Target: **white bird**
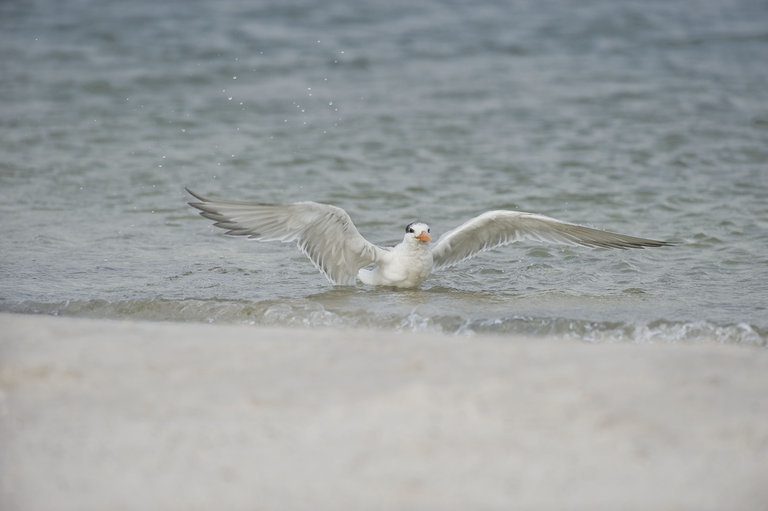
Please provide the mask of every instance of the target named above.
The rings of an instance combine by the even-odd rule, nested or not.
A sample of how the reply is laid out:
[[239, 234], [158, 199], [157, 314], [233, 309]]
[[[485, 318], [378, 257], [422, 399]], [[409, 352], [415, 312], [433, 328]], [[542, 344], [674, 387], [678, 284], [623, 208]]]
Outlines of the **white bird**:
[[429, 225], [417, 221], [408, 225], [402, 242], [391, 248], [374, 245], [365, 239], [356, 228], [347, 212], [336, 206], [307, 201], [281, 205], [210, 199], [195, 193], [187, 188], [187, 192], [200, 201], [188, 204], [200, 210], [203, 217], [213, 220], [216, 226], [226, 230], [226, 234], [243, 236], [262, 241], [297, 242], [299, 248], [334, 285], [354, 285], [358, 278], [363, 284], [415, 289], [435, 270], [454, 265], [481, 252], [524, 239], [555, 243], [624, 249], [667, 246], [674, 243], [629, 236], [564, 222], [543, 215], [505, 210], [488, 211], [443, 234], [433, 246]]

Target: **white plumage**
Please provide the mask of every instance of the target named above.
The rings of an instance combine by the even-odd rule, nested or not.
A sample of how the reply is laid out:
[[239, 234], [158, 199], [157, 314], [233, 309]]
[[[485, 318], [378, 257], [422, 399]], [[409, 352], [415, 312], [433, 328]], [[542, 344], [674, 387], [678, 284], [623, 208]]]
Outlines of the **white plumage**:
[[[434, 270], [450, 266], [472, 257], [480, 252], [521, 240], [624, 249], [667, 246], [673, 243], [624, 235], [564, 222], [543, 215], [505, 210], [488, 211], [445, 233], [432, 246], [429, 225], [417, 221], [407, 226], [403, 242], [391, 248], [380, 247], [369, 242], [360, 234], [346, 211], [335, 206], [308, 201], [281, 205], [210, 199], [186, 189], [190, 194], [200, 201], [188, 203], [229, 234], [246, 236], [261, 241], [296, 241], [298, 246], [332, 283], [338, 285], [354, 285], [358, 278], [363, 284], [413, 288], [418, 287]], [[373, 270], [363, 268], [373, 264]]]

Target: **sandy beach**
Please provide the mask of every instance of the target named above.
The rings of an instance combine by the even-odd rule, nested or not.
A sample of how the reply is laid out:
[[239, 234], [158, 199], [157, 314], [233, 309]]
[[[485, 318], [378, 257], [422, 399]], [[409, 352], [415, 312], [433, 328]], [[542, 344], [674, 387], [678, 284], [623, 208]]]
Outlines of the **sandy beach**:
[[717, 344], [590, 344], [564, 340], [499, 337], [453, 337], [375, 331], [275, 329], [239, 326], [111, 321], [0, 314], [0, 507], [4, 510], [260, 510], [417, 509], [768, 510], [768, 350]]

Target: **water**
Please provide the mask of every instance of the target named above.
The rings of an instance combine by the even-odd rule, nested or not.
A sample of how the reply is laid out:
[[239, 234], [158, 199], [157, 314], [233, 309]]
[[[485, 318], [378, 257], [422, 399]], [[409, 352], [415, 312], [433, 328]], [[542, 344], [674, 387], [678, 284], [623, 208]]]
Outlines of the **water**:
[[[363, 327], [456, 333], [555, 335], [591, 341], [768, 343], [768, 4], [762, 1], [702, 2], [697, 1], [477, 2], [311, 2], [191, 1], [41, 0], [0, 2], [0, 310], [76, 316], [272, 325]], [[185, 186], [216, 197], [274, 202], [314, 200], [336, 204], [349, 211], [362, 233], [373, 242], [396, 243], [406, 224], [417, 218], [429, 222], [435, 235], [491, 208], [521, 209], [634, 235], [681, 241], [675, 248], [621, 251], [525, 244], [499, 249], [432, 276], [419, 291], [332, 287], [294, 247], [225, 237], [186, 205]]]

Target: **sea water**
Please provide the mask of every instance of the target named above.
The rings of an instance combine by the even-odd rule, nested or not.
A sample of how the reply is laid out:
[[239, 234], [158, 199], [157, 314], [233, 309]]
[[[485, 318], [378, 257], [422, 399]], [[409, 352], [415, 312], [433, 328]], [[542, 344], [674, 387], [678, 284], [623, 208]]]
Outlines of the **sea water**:
[[[763, 1], [445, 1], [205, 1], [31, 0], [0, 2], [0, 310], [91, 317], [273, 325], [358, 327], [454, 333], [554, 335], [591, 341], [768, 343], [768, 5]], [[212, 197], [280, 203], [312, 199], [347, 209], [362, 234], [375, 243], [396, 244], [411, 220], [428, 221], [435, 236], [484, 211], [501, 208], [529, 211], [626, 234], [680, 242], [672, 247], [625, 251], [520, 243], [492, 251], [431, 276], [418, 291], [331, 286], [293, 244], [261, 243], [226, 236], [187, 205], [185, 186]]]

